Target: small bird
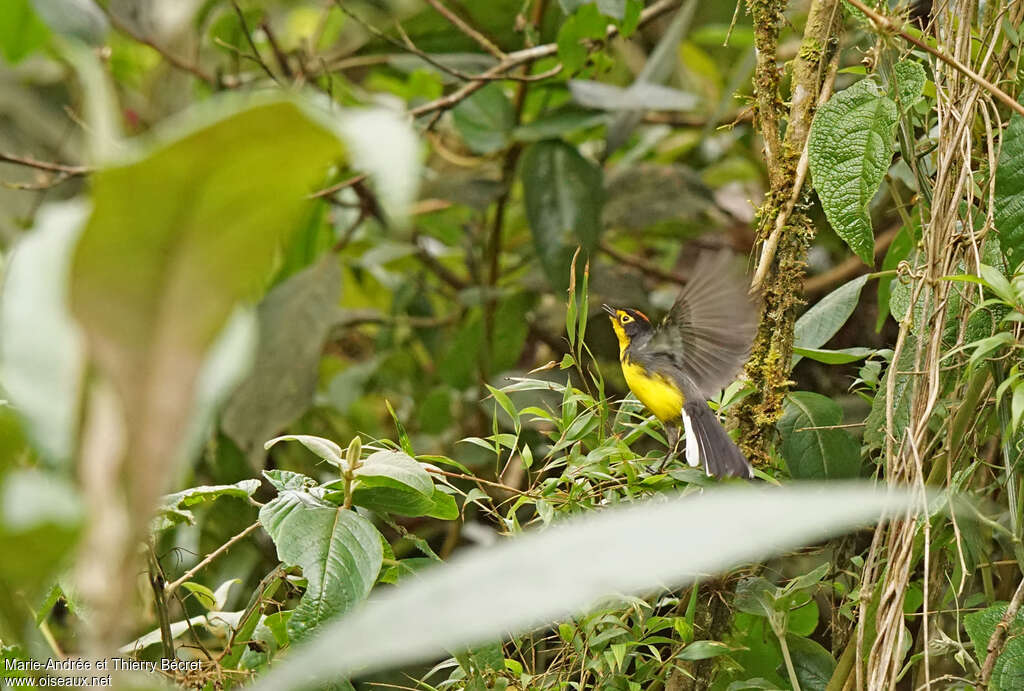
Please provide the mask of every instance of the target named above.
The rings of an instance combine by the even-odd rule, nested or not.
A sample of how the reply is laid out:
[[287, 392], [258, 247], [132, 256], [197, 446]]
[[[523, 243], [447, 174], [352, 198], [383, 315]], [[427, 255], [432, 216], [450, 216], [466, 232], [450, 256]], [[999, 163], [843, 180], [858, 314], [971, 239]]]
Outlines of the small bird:
[[749, 356], [758, 321], [757, 298], [749, 295], [742, 272], [734, 270], [731, 253], [724, 249], [710, 257], [704, 254], [662, 323], [655, 327], [646, 315], [635, 309], [618, 309], [603, 305], [610, 318], [620, 346], [620, 362], [628, 386], [636, 396], [669, 430], [669, 455], [673, 454], [678, 443], [680, 421], [685, 433], [685, 457], [690, 466], [703, 465], [708, 475], [753, 478], [751, 464], [730, 438], [706, 402], [734, 379]]

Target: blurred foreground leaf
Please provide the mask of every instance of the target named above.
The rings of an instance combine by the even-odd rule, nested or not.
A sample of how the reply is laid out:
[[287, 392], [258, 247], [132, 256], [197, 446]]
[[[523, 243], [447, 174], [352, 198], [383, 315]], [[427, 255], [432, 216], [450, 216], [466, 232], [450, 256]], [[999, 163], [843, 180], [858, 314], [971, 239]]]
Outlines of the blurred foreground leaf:
[[[652, 501], [615, 507], [502, 543], [498, 547], [468, 551], [385, 594], [330, 627], [255, 683], [254, 689], [306, 688], [320, 680], [358, 670], [362, 673], [443, 655], [445, 650], [457, 649], [530, 629], [591, 606], [606, 595], [641, 593], [691, 582], [697, 574], [713, 572], [822, 539], [913, 505], [912, 496], [903, 492], [886, 493], [864, 485], [809, 485], [778, 488], [722, 487], [697, 496]], [[678, 540], [678, 526], [692, 526], [685, 540]], [[608, 545], [616, 545], [616, 558], [607, 558]]]

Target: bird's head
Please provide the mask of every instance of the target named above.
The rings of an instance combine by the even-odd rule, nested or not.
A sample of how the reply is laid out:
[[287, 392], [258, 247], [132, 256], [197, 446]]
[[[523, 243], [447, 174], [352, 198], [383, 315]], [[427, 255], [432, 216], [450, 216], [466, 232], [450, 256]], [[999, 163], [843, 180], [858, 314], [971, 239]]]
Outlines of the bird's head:
[[620, 344], [620, 348], [625, 348], [636, 337], [650, 332], [653, 327], [648, 317], [638, 310], [627, 308], [621, 309], [613, 308], [607, 305], [602, 305], [603, 309], [608, 313], [614, 330]]

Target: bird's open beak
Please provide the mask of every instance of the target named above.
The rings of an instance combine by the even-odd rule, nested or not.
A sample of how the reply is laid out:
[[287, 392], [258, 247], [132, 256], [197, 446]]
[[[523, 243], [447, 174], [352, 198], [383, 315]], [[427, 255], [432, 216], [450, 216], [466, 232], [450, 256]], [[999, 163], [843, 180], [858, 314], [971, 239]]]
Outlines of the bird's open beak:
[[610, 306], [606, 304], [602, 304], [602, 309], [607, 312], [610, 316], [614, 317], [616, 315], [616, 311], [615, 308], [611, 307]]

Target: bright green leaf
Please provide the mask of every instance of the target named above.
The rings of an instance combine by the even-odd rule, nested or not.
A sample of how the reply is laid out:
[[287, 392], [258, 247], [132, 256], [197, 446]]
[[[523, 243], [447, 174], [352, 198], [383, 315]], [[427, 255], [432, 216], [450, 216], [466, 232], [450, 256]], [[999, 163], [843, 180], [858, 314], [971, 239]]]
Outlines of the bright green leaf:
[[[862, 275], [838, 287], [815, 304], [798, 319], [794, 327], [794, 347], [809, 350], [819, 349], [833, 337], [846, 322], [857, 307], [862, 289], [868, 279], [867, 275]], [[795, 365], [803, 355], [795, 353], [792, 364]]]
[[379, 481], [392, 481], [400, 485], [414, 490], [427, 497], [432, 496], [434, 489], [433, 482], [429, 474], [420, 463], [405, 453], [396, 451], [379, 451], [372, 454], [355, 470], [354, 475], [360, 482], [365, 479], [374, 478]]
[[37, 15], [30, 0], [4, 0], [0, 5], [0, 53], [11, 63], [16, 63], [44, 45], [50, 36], [46, 25]]
[[993, 212], [1002, 250], [1011, 269], [1015, 269], [1024, 259], [1024, 117], [1017, 113], [1012, 113], [1008, 127], [1003, 131], [995, 185], [995, 198], [993, 202]]
[[894, 131], [898, 116], [897, 105], [869, 78], [860, 81], [835, 95], [819, 109], [812, 124], [808, 145], [810, 165], [814, 184], [829, 222], [837, 233], [866, 264], [873, 266], [874, 239], [869, 206], [890, 164], [894, 151]]
[[287, 627], [291, 641], [301, 639], [327, 619], [348, 610], [365, 599], [373, 585], [381, 568], [383, 556], [379, 533], [373, 525], [355, 512], [310, 501], [309, 495], [302, 492], [286, 491], [260, 509], [260, 521], [276, 545], [279, 558], [285, 563], [301, 567], [309, 584]]

